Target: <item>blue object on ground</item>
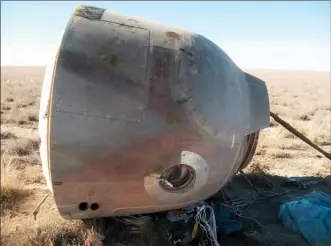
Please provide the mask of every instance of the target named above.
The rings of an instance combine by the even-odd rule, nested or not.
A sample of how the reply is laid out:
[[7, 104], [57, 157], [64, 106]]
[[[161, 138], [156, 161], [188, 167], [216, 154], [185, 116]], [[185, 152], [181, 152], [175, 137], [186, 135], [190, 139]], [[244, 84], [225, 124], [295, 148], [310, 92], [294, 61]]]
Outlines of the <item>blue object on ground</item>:
[[282, 221], [285, 227], [286, 228], [294, 232], [302, 234], [305, 239], [312, 245], [331, 245], [331, 197], [324, 193], [320, 192], [313, 191], [311, 194], [301, 197], [296, 198], [295, 200], [286, 202], [282, 204], [280, 208], [279, 217]]
[[222, 235], [227, 235], [233, 232], [239, 232], [243, 231], [243, 226], [237, 221], [231, 219], [231, 216], [229, 212], [226, 208], [221, 205], [217, 205], [214, 209], [215, 218], [216, 220], [217, 232]]

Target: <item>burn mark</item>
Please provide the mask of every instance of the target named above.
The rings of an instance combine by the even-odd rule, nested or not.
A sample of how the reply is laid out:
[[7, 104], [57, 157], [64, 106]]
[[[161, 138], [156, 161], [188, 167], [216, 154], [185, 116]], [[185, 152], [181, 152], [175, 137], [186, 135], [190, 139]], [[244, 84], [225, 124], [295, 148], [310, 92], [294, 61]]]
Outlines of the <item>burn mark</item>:
[[[62, 50], [61, 49], [58, 63], [62, 65], [63, 67], [64, 68], [78, 74], [82, 74], [80, 75], [85, 76], [91, 75], [92, 72], [93, 74], [93, 61], [87, 57], [83, 54], [80, 53], [67, 50]], [[103, 58], [106, 59], [106, 58], [107, 57]]]
[[100, 20], [105, 10], [105, 9], [93, 7], [88, 6], [84, 5], [80, 5], [82, 6], [78, 6], [74, 11], [74, 15], [78, 16], [91, 20]]
[[190, 56], [193, 56], [193, 54], [188, 51], [187, 51], [182, 48], [180, 48], [180, 52], [181, 51], [186, 54]]
[[162, 78], [167, 76], [166, 71], [167, 67], [165, 66], [169, 65], [165, 63], [162, 59], [163, 58], [157, 58], [155, 61], [155, 74], [158, 78]]
[[101, 55], [100, 57], [102, 61], [109, 64], [113, 66], [116, 66], [117, 64], [117, 60], [118, 62], [117, 56], [114, 54], [113, 54], [108, 57], [104, 55]]
[[129, 25], [122, 23], [116, 23], [121, 27], [133, 28], [137, 28], [137, 27]]
[[153, 114], [159, 115], [163, 118], [169, 110], [169, 108], [173, 108], [174, 102], [171, 96], [171, 90], [170, 86], [171, 80], [171, 76], [173, 72], [173, 59], [174, 55], [173, 52], [166, 49], [157, 46], [154, 50], [154, 54], [152, 60], [151, 78], [150, 89], [149, 110], [148, 108], [149, 113], [153, 112]]
[[118, 63], [118, 57], [114, 54], [108, 57], [103, 55], [101, 56], [97, 56], [93, 58], [89, 57], [82, 53], [66, 50], [62, 50], [58, 60], [58, 64], [64, 69], [71, 73], [73, 73], [84, 78], [94, 84], [101, 84], [111, 88], [118, 93], [127, 95], [140, 101], [144, 100], [144, 95], [140, 95], [136, 92], [139, 91], [144, 90], [145, 86], [140, 83], [132, 78], [115, 68]]
[[129, 19], [127, 20], [133, 22], [138, 23], [138, 21], [133, 19]]
[[191, 100], [191, 97], [187, 97], [189, 98], [184, 98], [176, 100], [177, 104], [182, 104], [187, 102]]
[[107, 61], [107, 57], [103, 55], [100, 56], [100, 57], [102, 61], [106, 62]]
[[59, 181], [59, 182], [54, 181], [53, 184], [54, 185], [62, 185], [62, 182]]
[[167, 37], [172, 38], [170, 39], [180, 40], [180, 35], [174, 32], [166, 32]]

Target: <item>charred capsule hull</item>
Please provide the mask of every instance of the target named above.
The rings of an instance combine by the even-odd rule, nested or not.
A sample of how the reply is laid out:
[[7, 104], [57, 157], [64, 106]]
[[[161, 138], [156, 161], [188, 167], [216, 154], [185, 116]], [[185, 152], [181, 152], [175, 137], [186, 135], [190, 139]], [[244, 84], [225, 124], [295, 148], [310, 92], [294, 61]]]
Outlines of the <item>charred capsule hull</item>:
[[241, 71], [219, 47], [202, 36], [171, 27], [101, 9], [83, 6], [76, 9], [65, 30], [57, 54], [47, 69], [44, 81], [41, 100], [39, 128], [41, 139], [41, 154], [44, 174], [49, 188], [53, 193], [58, 209], [62, 216], [69, 219], [149, 213], [182, 207], [206, 198], [218, 191], [237, 171], [248, 163], [255, 150], [259, 130], [269, 126], [269, 105], [267, 89], [264, 82]]

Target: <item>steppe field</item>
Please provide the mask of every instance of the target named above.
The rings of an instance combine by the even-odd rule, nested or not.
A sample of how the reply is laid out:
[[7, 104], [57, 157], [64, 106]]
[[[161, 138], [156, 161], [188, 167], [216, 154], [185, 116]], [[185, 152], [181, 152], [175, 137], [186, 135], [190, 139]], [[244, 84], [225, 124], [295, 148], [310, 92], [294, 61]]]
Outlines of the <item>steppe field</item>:
[[[41, 87], [45, 67], [1, 67], [1, 245], [25, 246], [34, 245], [94, 245], [159, 245], [151, 235], [130, 233], [128, 227], [114, 219], [104, 220], [78, 221], [67, 221], [61, 218], [51, 196], [47, 197], [35, 217], [33, 212], [48, 193], [44, 178], [42, 174], [39, 153], [39, 142], [37, 130]], [[264, 70], [247, 71], [267, 82], [272, 112], [277, 114], [322, 148], [331, 152], [331, 89], [330, 72], [288, 71]], [[331, 186], [330, 178], [331, 170], [331, 163], [325, 157], [297, 138], [275, 122], [271, 121], [270, 127], [261, 132], [258, 148], [251, 164], [243, 171], [248, 174], [263, 173], [269, 177], [319, 177], [325, 179], [325, 185]], [[305, 246], [295, 235], [282, 243], [283, 236], [276, 236], [268, 239], [271, 245], [295, 245], [294, 241]], [[264, 221], [264, 226], [274, 228], [276, 223]], [[276, 217], [278, 206], [272, 211], [263, 211], [263, 213], [274, 213]]]

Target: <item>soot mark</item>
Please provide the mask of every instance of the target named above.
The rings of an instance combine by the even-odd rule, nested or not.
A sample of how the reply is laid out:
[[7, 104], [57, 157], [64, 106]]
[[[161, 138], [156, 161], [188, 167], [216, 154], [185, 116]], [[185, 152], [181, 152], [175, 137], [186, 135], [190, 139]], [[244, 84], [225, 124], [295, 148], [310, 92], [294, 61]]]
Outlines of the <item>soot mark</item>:
[[102, 61], [113, 66], [116, 66], [117, 64], [117, 60], [118, 62], [117, 56], [114, 54], [112, 54], [112, 55], [108, 57], [104, 55], [101, 55], [100, 57]]
[[105, 10], [105, 9], [93, 7], [88, 6], [84, 5], [81, 5], [76, 8], [74, 12], [74, 15], [78, 16], [91, 20], [100, 20]]
[[176, 100], [176, 103], [181, 104], [182, 104], [191, 100], [191, 97], [187, 98], [184, 98]]
[[193, 54], [188, 51], [187, 51], [182, 48], [180, 48], [180, 52], [181, 51], [186, 54], [190, 56], [193, 56]]
[[174, 32], [168, 32], [166, 33], [167, 37], [168, 37], [172, 39], [180, 40], [180, 35]]

